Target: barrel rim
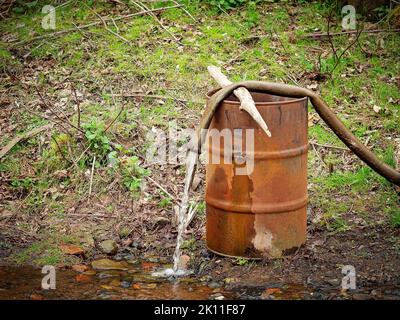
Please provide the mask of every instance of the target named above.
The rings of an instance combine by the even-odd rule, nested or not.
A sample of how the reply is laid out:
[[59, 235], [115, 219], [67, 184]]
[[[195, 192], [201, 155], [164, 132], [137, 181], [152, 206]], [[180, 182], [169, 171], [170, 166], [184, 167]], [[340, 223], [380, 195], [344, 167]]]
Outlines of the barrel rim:
[[[277, 95], [273, 95], [275, 96], [284, 97], [288, 99], [288, 100], [281, 101], [267, 102], [255, 102], [256, 107], [257, 106], [272, 105], [281, 105], [295, 103], [307, 101], [308, 97], [295, 98]], [[206, 93], [206, 96], [207, 100], [211, 98], [214, 94], [221, 90], [223, 88], [214, 88]], [[223, 100], [224, 105], [225, 104], [238, 106], [242, 103], [239, 101], [228, 100], [227, 98]], [[262, 93], [266, 93], [265, 92], [253, 90], [250, 90], [250, 92]]]

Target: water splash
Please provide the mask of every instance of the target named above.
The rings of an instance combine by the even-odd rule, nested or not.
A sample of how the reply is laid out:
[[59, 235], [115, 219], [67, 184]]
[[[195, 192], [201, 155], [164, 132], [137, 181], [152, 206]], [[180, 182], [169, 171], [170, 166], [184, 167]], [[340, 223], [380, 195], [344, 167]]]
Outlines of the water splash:
[[186, 276], [192, 274], [192, 272], [188, 270], [179, 269], [175, 271], [175, 270], [171, 268], [168, 268], [158, 271], [152, 273], [152, 276], [156, 277], [165, 278], [173, 278], [177, 277]]

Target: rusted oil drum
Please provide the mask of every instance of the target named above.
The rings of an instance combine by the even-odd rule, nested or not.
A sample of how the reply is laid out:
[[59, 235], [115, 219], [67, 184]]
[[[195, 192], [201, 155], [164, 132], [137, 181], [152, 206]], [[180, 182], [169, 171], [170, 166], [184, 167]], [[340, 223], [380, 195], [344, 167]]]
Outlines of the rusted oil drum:
[[[224, 159], [225, 138], [220, 138], [220, 146], [216, 148], [210, 138], [208, 149], [209, 160], [206, 166], [206, 209], [207, 213], [206, 236], [208, 249], [215, 253], [226, 256], [253, 258], [274, 258], [300, 246], [306, 241], [306, 218], [308, 197], [307, 190], [307, 153], [308, 145], [307, 130], [308, 122], [306, 97], [298, 99], [271, 95], [259, 92], [251, 92], [258, 110], [267, 123], [272, 134], [270, 139], [246, 112], [239, 109], [240, 104], [237, 98], [232, 95], [223, 101], [213, 118], [209, 130], [216, 129], [220, 132], [228, 128], [233, 142], [235, 129], [242, 129], [242, 149], [239, 155], [234, 150], [231, 163]], [[253, 158], [253, 171], [248, 175], [238, 175], [236, 169], [244, 167], [243, 160]], [[247, 137], [244, 133], [254, 128], [254, 147], [252, 152], [246, 149]], [[213, 163], [212, 158], [216, 151], [220, 158], [220, 163]], [[217, 91], [208, 92], [208, 98]]]

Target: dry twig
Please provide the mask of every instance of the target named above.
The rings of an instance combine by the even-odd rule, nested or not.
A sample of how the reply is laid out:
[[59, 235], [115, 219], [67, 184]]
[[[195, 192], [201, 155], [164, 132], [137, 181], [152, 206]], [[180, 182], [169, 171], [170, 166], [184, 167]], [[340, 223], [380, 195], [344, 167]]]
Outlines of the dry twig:
[[7, 145], [0, 150], [0, 159], [4, 156], [18, 143], [23, 140], [25, 140], [42, 132], [51, 129], [53, 126], [53, 124], [47, 124], [40, 127], [34, 129], [20, 136], [16, 137], [10, 141]]
[[[16, 46], [21, 45], [46, 38], [57, 37], [71, 32], [75, 32], [78, 29], [84, 29], [99, 25], [103, 23], [102, 21], [97, 21], [84, 25], [74, 26], [74, 27], [38, 36], [26, 40], [20, 41], [17, 40], [9, 42]], [[183, 5], [174, 5], [171, 6], [146, 10], [114, 18], [108, 17], [102, 19], [105, 21], [109, 21], [112, 19], [116, 21], [127, 19], [136, 16], [144, 15], [149, 13], [149, 12], [153, 13], [162, 11], [174, 8], [179, 8]]]
[[84, 134], [84, 131], [80, 128], [71, 123], [67, 118], [67, 117], [64, 113], [63, 116], [65, 117], [60, 117], [47, 103], [41, 93], [37, 87], [35, 87], [35, 89], [40, 99], [46, 108], [59, 120], [63, 123], [64, 123], [79, 131]]
[[76, 106], [77, 104], [77, 126], [80, 130], [81, 126], [81, 115], [80, 104], [79, 100], [77, 96], [76, 90], [73, 84], [71, 83], [72, 90], [74, 95]]
[[169, 99], [181, 102], [186, 103], [190, 102], [195, 103], [203, 104], [203, 102], [194, 100], [189, 100], [171, 97], [169, 96], [155, 95], [151, 94], [139, 93], [129, 93], [125, 94], [113, 94], [110, 96], [119, 97], [127, 97], [125, 98], [132, 97], [139, 97], [148, 98], [165, 100]]
[[[316, 38], [316, 39], [320, 38], [345, 35], [354, 34], [360, 33], [359, 32], [359, 30], [349, 30], [351, 31], [347, 31], [332, 33], [312, 33], [304, 36], [304, 38]], [[381, 33], [400, 32], [400, 29], [365, 29], [367, 30], [362, 30], [361, 34], [362, 33], [370, 33], [368, 34]]]
[[145, 11], [147, 11], [148, 15], [152, 16], [156, 22], [160, 25], [160, 27], [169, 33], [174, 40], [178, 43], [182, 45], [182, 44], [176, 36], [167, 28], [163, 25], [160, 19], [158, 19], [156, 15], [145, 5], [139, 1], [136, 1], [132, 0], [133, 5], [134, 4], [141, 9]]

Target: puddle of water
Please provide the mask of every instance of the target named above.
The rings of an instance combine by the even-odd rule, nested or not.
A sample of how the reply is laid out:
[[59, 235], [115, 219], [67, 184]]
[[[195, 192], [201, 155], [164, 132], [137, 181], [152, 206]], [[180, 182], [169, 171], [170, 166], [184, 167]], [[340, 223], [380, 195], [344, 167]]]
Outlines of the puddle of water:
[[153, 270], [144, 270], [140, 264], [129, 266], [128, 270], [89, 270], [82, 273], [78, 273], [70, 269], [56, 269], [56, 290], [43, 290], [40, 285], [44, 276], [39, 269], [27, 266], [21, 267], [0, 267], [0, 299], [115, 299], [211, 299], [220, 296], [227, 298], [235, 298], [233, 294], [220, 289], [214, 289], [192, 277], [171, 278], [161, 278], [153, 275]]
[[303, 284], [286, 284], [272, 283], [255, 286], [237, 285], [224, 285], [212, 281], [204, 282], [194, 276], [183, 276], [179, 277], [165, 276], [166, 266], [143, 262], [129, 265], [123, 270], [97, 270], [89, 269], [83, 273], [79, 273], [70, 269], [56, 269], [56, 290], [42, 290], [41, 285], [43, 275], [39, 269], [28, 266], [20, 267], [0, 267], [0, 300], [15, 299], [32, 299], [36, 300], [45, 299], [180, 299], [184, 300], [231, 299], [255, 299], [278, 300], [313, 299], [400, 299], [400, 291], [398, 286], [383, 286], [372, 288], [365, 287], [352, 292], [341, 292], [340, 288], [322, 284], [310, 286]]

